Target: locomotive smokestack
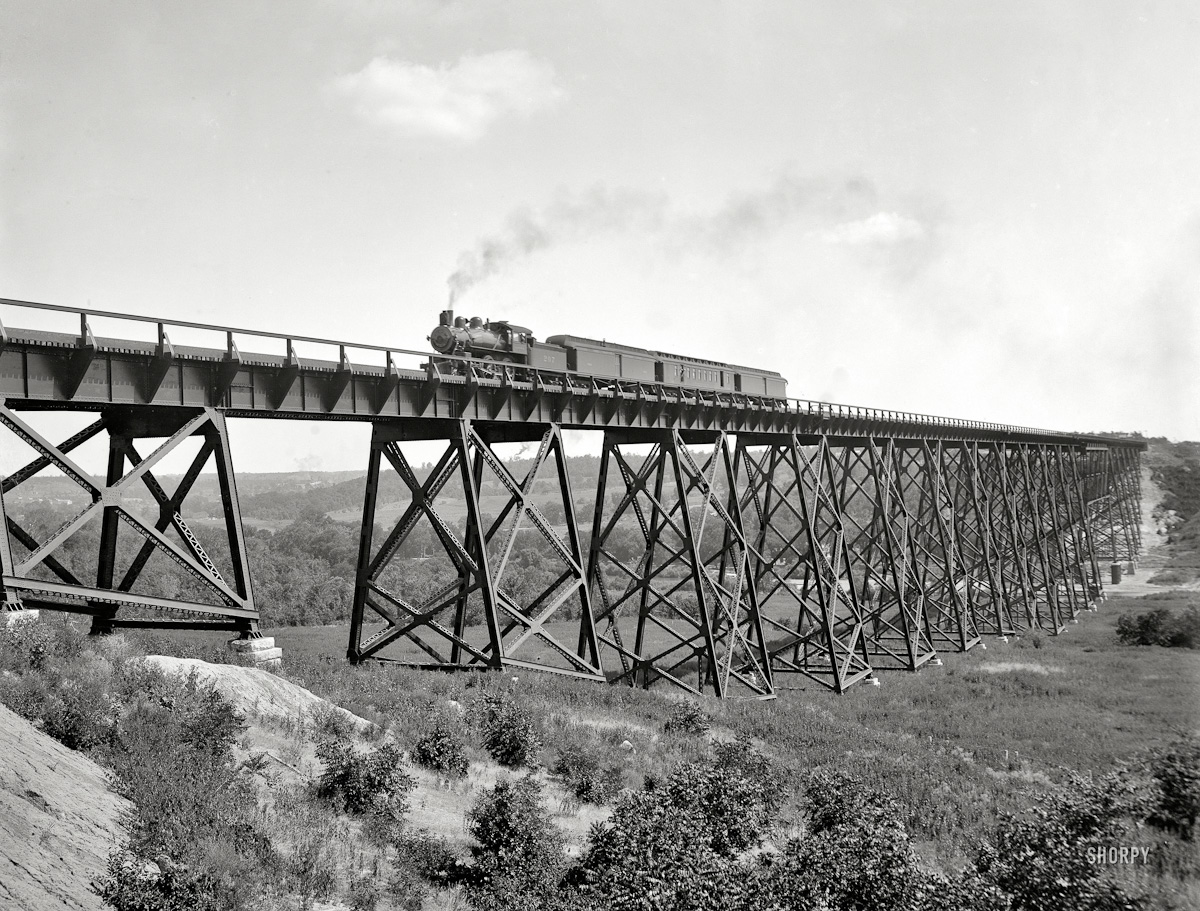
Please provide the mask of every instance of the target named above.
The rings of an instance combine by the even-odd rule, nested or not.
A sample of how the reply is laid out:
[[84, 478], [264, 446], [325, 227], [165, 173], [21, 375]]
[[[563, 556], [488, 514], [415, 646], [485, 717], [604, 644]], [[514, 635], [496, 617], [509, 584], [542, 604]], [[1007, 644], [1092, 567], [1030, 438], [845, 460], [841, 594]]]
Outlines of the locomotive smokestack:
[[454, 313], [453, 309], [444, 309], [439, 316], [439, 325], [448, 327], [453, 325], [454, 319]]

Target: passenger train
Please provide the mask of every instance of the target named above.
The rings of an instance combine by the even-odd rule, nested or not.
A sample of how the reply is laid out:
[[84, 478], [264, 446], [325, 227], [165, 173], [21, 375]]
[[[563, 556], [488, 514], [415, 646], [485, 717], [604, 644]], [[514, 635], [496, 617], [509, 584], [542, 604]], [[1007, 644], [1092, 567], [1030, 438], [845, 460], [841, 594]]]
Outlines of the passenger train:
[[507, 322], [454, 316], [453, 310], [444, 310], [429, 338], [432, 347], [445, 356], [462, 356], [523, 365], [536, 369], [578, 374], [626, 382], [658, 384], [781, 399], [786, 397], [786, 379], [776, 372], [727, 364], [570, 335], [554, 335], [541, 342], [535, 339], [530, 329]]

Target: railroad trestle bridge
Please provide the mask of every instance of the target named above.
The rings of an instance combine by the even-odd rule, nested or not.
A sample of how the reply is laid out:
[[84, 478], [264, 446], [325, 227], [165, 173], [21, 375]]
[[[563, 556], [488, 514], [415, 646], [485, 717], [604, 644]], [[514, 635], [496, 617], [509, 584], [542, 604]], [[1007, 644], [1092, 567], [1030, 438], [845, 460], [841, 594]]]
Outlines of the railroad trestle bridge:
[[[6, 472], [24, 447], [30, 460], [4, 476], [0, 501], [0, 595], [7, 611], [32, 607], [89, 614], [96, 634], [124, 627], [219, 629], [253, 641], [259, 624], [226, 419], [233, 417], [369, 422], [372, 429], [347, 656], [353, 662], [379, 659], [442, 669], [529, 668], [640, 686], [663, 681], [694, 692], [763, 698], [810, 681], [839, 691], [886, 670], [916, 670], [944, 653], [1035, 628], [1055, 635], [1101, 599], [1108, 563], [1136, 563], [1140, 548], [1140, 442], [794, 399], [783, 400], [541, 370], [500, 368], [462, 357], [462, 373], [448, 373], [430, 353], [7, 300], [0, 311], [19, 316], [0, 332], [0, 408]], [[30, 528], [14, 512], [21, 485], [52, 468], [79, 487], [82, 509], [71, 503], [54, 527]], [[205, 469], [216, 473], [220, 534], [185, 517]], [[574, 429], [602, 436], [598, 464], [584, 476], [567, 458], [563, 434]], [[95, 420], [58, 442], [39, 428], [45, 412], [94, 413]], [[104, 472], [88, 472], [71, 454], [95, 440], [107, 441]], [[143, 339], [95, 337], [91, 324], [103, 320], [145, 330]], [[173, 346], [167, 330], [212, 336], [215, 346]], [[73, 319], [77, 332], [18, 327], [49, 318]], [[155, 474], [165, 458], [191, 457], [179, 476]], [[432, 544], [434, 555], [408, 556], [415, 535]], [[326, 358], [299, 357], [296, 344], [329, 350]], [[157, 566], [183, 579], [163, 590]], [[238, 344], [270, 347], [275, 353], [243, 353]]]

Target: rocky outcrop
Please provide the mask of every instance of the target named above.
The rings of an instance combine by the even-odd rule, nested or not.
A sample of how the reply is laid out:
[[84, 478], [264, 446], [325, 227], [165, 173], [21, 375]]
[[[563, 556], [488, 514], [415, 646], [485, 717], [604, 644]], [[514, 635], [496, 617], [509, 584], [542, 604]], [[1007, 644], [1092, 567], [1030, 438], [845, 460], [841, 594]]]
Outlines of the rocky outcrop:
[[104, 770], [82, 754], [67, 748], [0, 704], [0, 908], [27, 911], [48, 911], [62, 909], [101, 909], [106, 907], [88, 887], [91, 881], [105, 872], [109, 853], [124, 840], [120, 819], [130, 804], [110, 791]]
[[196, 659], [161, 656], [148, 656], [143, 661], [166, 672], [186, 676], [195, 672], [199, 683], [210, 684], [250, 720], [303, 727], [308, 724], [315, 713], [331, 712], [341, 717], [349, 729], [361, 734], [370, 733], [374, 726], [370, 722], [336, 706], [275, 674], [261, 668], [224, 664], [212, 664]]

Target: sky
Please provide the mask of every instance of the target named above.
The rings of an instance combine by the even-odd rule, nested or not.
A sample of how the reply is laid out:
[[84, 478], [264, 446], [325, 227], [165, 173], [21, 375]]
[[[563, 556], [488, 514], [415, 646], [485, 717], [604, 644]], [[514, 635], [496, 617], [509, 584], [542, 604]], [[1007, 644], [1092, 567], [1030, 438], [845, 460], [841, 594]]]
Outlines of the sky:
[[[783, 372], [792, 396], [1074, 431], [1120, 430], [1200, 440], [1200, 8], [1190, 2], [702, 2], [595, 2], [312, 0], [178, 4], [4, 0], [0, 42], [0, 296], [421, 350], [441, 308], [523, 324], [541, 338], [565, 332]], [[365, 427], [240, 421], [233, 432], [235, 465], [249, 471], [366, 468]], [[42, 327], [41, 318], [0, 307], [5, 325]]]

